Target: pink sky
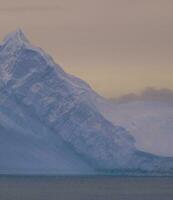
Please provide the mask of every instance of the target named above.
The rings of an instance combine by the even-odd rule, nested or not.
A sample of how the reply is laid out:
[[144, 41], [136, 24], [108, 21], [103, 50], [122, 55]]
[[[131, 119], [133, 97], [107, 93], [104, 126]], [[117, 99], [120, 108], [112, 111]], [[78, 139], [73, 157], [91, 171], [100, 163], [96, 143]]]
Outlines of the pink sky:
[[173, 26], [173, 1], [169, 0], [72, 0], [12, 0], [0, 0], [0, 38], [2, 39], [9, 32], [13, 31], [18, 27], [22, 28], [31, 41], [44, 49], [53, 56], [57, 63], [61, 64], [65, 70], [82, 78], [88, 82], [101, 94], [108, 97], [113, 97], [128, 93], [140, 91], [149, 86], [157, 88], [168, 88], [173, 89]]

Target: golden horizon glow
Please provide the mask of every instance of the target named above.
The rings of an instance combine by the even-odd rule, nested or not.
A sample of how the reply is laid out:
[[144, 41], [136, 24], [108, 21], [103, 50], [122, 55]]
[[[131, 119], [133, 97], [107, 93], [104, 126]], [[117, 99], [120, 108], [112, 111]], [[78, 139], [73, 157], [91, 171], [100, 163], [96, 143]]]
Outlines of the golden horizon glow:
[[91, 85], [92, 88], [94, 89], [101, 95], [108, 98], [112, 98], [117, 97], [131, 93], [139, 93], [148, 87], [152, 87], [158, 89], [167, 88], [173, 90], [173, 85], [172, 70], [171, 68], [165, 69], [161, 69], [157, 70], [157, 68], [153, 68], [152, 70], [148, 70], [140, 68], [134, 67], [128, 68], [130, 67], [127, 67], [125, 72], [124, 69], [112, 67], [108, 67], [106, 71], [104, 66], [100, 67], [100, 66], [96, 69], [91, 68], [93, 67], [85, 67], [85, 69], [76, 67], [63, 67], [65, 71], [81, 78]]

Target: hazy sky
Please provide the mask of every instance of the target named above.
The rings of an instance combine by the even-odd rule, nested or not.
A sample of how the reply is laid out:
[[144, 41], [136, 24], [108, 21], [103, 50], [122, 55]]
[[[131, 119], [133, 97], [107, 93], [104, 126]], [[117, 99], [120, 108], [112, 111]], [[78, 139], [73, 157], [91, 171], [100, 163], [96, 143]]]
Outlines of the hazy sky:
[[173, 89], [173, 0], [0, 0], [0, 37], [1, 39], [9, 32], [13, 31], [17, 28], [22, 28], [32, 42], [38, 46], [40, 46], [53, 56], [56, 61], [67, 71], [81, 77], [86, 80], [101, 94], [108, 97], [112, 97], [139, 91], [147, 87], [166, 88]]

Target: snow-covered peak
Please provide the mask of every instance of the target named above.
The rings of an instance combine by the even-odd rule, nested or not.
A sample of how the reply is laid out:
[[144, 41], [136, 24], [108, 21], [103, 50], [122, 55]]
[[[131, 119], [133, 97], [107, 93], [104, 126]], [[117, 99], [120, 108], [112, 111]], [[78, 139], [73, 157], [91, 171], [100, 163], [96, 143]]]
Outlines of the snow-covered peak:
[[[27, 73], [33, 71], [31, 72], [39, 72], [46, 73], [53, 70], [58, 76], [60, 80], [60, 81], [64, 81], [70, 85], [70, 87], [83, 90], [91, 90], [91, 89], [88, 84], [84, 83], [85, 82], [69, 74], [65, 73], [63, 69], [57, 64], [54, 62], [53, 58], [46, 53], [40, 48], [33, 45], [29, 41], [21, 29], [17, 29], [16, 31], [11, 33], [6, 36], [2, 43], [0, 43], [0, 80], [4, 80], [2, 81], [6, 83], [10, 80], [16, 78], [16, 74], [24, 75], [20, 72]], [[17, 79], [16, 81], [22, 78], [17, 75]]]
[[3, 44], [7, 43], [11, 42], [9, 43], [18, 44], [24, 44], [29, 43], [29, 41], [21, 29], [17, 29], [16, 31], [11, 33], [6, 36], [3, 42]]
[[0, 42], [0, 50], [2, 55], [3, 53], [3, 57], [8, 55], [13, 56], [17, 52], [24, 47], [27, 48], [31, 48], [32, 46], [27, 38], [24, 33], [23, 33], [21, 29], [17, 29], [16, 31], [8, 34], [2, 42], [1, 44]]
[[[31, 44], [21, 29], [17, 29], [16, 31], [8, 34], [5, 38], [0, 44], [0, 79], [2, 80], [6, 80], [7, 83], [12, 78], [14, 78], [16, 72], [20, 74], [21, 71], [39, 71], [44, 68], [54, 68], [59, 74], [63, 74], [64, 73], [60, 66], [55, 63], [52, 58], [52, 57], [47, 54], [41, 49]], [[20, 63], [21, 61], [23, 64]]]

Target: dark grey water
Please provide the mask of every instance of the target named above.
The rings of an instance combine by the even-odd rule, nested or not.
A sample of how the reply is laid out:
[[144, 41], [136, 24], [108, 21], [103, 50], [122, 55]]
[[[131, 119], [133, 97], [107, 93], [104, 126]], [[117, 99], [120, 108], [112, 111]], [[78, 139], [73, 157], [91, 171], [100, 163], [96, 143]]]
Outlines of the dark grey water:
[[131, 177], [130, 178], [120, 177], [8, 177], [2, 176], [0, 179], [0, 200], [173, 200], [173, 178], [145, 178], [139, 177], [135, 178]]

